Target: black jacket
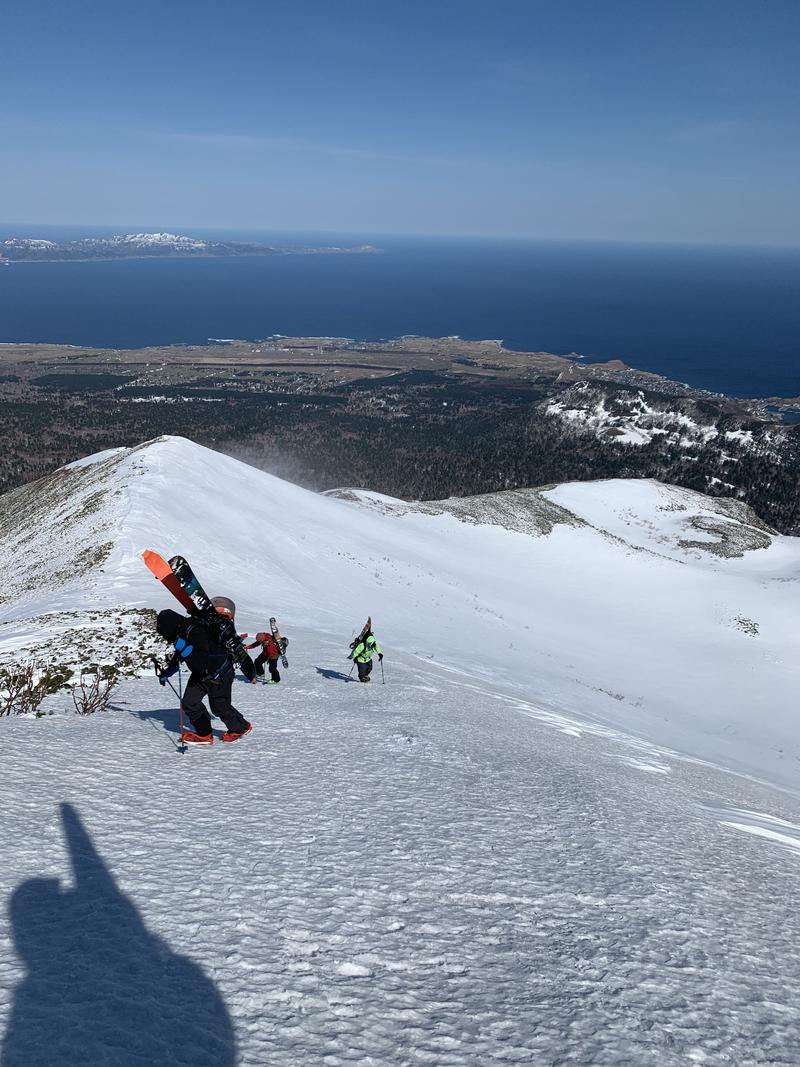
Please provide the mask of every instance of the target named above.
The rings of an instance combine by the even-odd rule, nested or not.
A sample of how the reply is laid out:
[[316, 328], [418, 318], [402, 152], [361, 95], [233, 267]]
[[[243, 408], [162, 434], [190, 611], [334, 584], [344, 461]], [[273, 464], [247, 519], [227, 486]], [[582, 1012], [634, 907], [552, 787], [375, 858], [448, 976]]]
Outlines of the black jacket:
[[158, 613], [156, 628], [158, 634], [175, 646], [175, 652], [168, 662], [163, 676], [175, 673], [183, 662], [187, 665], [191, 673], [190, 682], [210, 679], [217, 681], [226, 680], [234, 675], [234, 667], [229, 655], [210, 630], [196, 619], [184, 617], [168, 609]]

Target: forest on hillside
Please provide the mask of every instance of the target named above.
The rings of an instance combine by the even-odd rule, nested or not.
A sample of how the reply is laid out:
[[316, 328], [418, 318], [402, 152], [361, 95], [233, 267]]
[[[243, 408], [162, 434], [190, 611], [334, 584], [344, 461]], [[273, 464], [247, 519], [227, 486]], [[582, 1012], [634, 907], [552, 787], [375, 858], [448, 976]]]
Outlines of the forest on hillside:
[[[655, 435], [648, 443], [633, 446], [547, 414], [547, 401], [559, 392], [547, 383], [457, 378], [438, 372], [415, 372], [315, 387], [313, 383], [256, 391], [240, 382], [214, 378], [196, 384], [137, 388], [109, 378], [88, 391], [82, 376], [38, 383], [25, 398], [0, 399], [0, 491], [6, 491], [91, 452], [120, 445], [132, 445], [165, 433], [181, 435], [228, 453], [309, 488], [364, 487], [407, 499], [437, 499], [573, 480], [651, 477], [717, 496], [732, 496], [747, 502], [766, 523], [783, 533], [800, 534], [800, 427], [755, 422], [747, 440], [698, 439], [689, 446], [666, 434]], [[730, 417], [710, 403], [682, 398], [679, 419], [702, 418], [711, 424], [732, 425]], [[608, 403], [628, 403], [625, 388], [598, 381]], [[653, 395], [647, 400], [675, 409], [676, 398]]]

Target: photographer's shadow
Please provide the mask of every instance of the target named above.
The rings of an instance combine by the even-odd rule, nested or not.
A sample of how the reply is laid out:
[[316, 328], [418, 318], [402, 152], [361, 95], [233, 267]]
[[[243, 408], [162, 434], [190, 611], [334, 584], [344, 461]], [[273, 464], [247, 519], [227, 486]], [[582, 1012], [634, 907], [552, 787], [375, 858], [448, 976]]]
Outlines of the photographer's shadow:
[[232, 1067], [236, 1060], [235, 1038], [229, 1014], [214, 984], [196, 963], [173, 952], [163, 940], [149, 932], [133, 904], [119, 890], [71, 805], [60, 805], [64, 832], [74, 874], [72, 887], [67, 888], [56, 879], [33, 878], [20, 885], [11, 896], [9, 914], [17, 952], [28, 972], [15, 990], [11, 1014], [0, 1057], [2, 1067], [63, 1067], [101, 1065], [184, 1064]]

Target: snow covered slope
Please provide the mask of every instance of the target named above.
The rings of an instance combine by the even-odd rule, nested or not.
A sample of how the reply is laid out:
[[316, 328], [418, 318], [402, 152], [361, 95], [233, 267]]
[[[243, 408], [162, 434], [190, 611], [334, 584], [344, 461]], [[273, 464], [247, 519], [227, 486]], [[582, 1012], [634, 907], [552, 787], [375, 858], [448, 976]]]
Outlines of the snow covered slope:
[[0, 502], [0, 563], [7, 577], [0, 617], [0, 651], [44, 647], [48, 641], [85, 642], [87, 621], [103, 651], [152, 624], [146, 610], [168, 605], [171, 598], [151, 577], [140, 561], [143, 548], [187, 556], [211, 595], [226, 594], [238, 601], [238, 624], [252, 633], [273, 613], [288, 630], [337, 635], [345, 649], [351, 632], [369, 612], [387, 645], [442, 672], [459, 672], [538, 708], [620, 728], [679, 751], [792, 786], [800, 748], [794, 705], [800, 679], [796, 622], [800, 608], [800, 542], [773, 534], [744, 507], [650, 481], [607, 481], [414, 505], [360, 491], [319, 496], [183, 439], [163, 438], [134, 449], [102, 454], [7, 495]]
[[[140, 561], [143, 547], [188, 556], [210, 593], [233, 596], [240, 626], [254, 631], [274, 612], [290, 638], [290, 666], [279, 687], [234, 686], [234, 701], [255, 727], [242, 742], [179, 754], [177, 700], [148, 676], [125, 681], [108, 712], [80, 719], [62, 697], [52, 698], [53, 717], [0, 719], [0, 1061], [4, 1067], [66, 1067], [75, 1063], [133, 1065], [455, 1067], [575, 1064], [666, 1067], [795, 1064], [800, 1046], [800, 923], [794, 903], [800, 854], [799, 748], [792, 710], [797, 683], [798, 544], [773, 534], [737, 506], [648, 482], [589, 483], [414, 505], [358, 490], [314, 495], [187, 441], [169, 438], [89, 458], [0, 499], [0, 559], [6, 583], [0, 611], [0, 650], [5, 657], [44, 647], [62, 659], [141, 646], [156, 608], [173, 604]], [[370, 611], [386, 653], [386, 684], [348, 683], [347, 639]]]
[[800, 844], [800, 805], [754, 784], [558, 720], [530, 719], [476, 678], [438, 672], [387, 647], [387, 685], [346, 684], [337, 640], [292, 632], [291, 666], [280, 687], [235, 686], [235, 701], [255, 727], [241, 743], [178, 755], [176, 700], [149, 678], [127, 683], [106, 716], [0, 720], [3, 769], [0, 784], [0, 1061], [4, 1067], [70, 1067], [74, 1064], [325, 1067], [475, 1067], [570, 1064], [667, 1067], [795, 1064], [800, 1040], [800, 921], [795, 904]]

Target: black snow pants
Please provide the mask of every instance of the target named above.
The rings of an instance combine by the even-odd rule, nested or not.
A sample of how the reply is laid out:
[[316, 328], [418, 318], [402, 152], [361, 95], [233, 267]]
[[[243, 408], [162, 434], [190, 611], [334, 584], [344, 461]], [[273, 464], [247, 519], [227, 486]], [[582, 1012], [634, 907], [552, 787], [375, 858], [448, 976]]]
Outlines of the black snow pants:
[[270, 673], [271, 679], [276, 682], [280, 682], [280, 674], [278, 670], [278, 659], [267, 658], [266, 654], [262, 652], [255, 660], [255, 666], [256, 674], [260, 677], [264, 677], [264, 664], [266, 661]]
[[373, 667], [373, 662], [370, 660], [366, 662], [356, 661], [357, 670], [358, 670], [359, 681], [364, 682], [368, 680]]
[[182, 706], [190, 721], [195, 732], [204, 737], [212, 733], [210, 715], [202, 700], [207, 696], [211, 713], [220, 719], [229, 731], [242, 732], [248, 725], [247, 721], [231, 703], [232, 688], [234, 677], [232, 671], [230, 676], [219, 681], [200, 678], [194, 675], [190, 677], [183, 695]]

